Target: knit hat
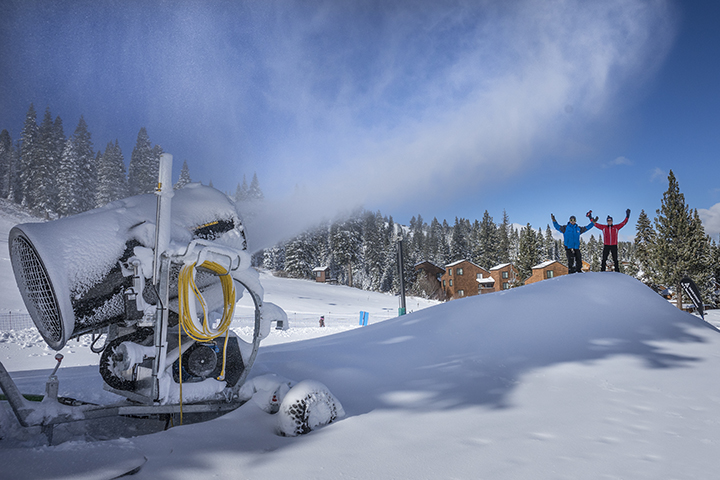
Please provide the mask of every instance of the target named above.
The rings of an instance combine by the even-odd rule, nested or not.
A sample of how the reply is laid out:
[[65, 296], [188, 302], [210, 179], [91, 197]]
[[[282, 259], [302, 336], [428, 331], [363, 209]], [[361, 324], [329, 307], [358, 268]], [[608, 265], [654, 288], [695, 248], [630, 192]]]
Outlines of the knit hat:
[[569, 220], [571, 221], [575, 221], [576, 219], [577, 218], [573, 215], [574, 216], [570, 216]]
[[607, 221], [612, 221], [613, 219], [609, 214], [607, 217]]

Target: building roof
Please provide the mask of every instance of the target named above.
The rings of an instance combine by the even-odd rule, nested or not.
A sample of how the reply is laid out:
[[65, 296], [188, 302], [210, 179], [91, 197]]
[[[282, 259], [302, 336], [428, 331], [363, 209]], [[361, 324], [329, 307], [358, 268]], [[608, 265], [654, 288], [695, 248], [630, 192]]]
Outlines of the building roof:
[[312, 270], [313, 272], [320, 271], [324, 271], [330, 268], [327, 266], [323, 266], [321, 267], [317, 267]]
[[477, 282], [481, 284], [494, 284], [495, 280], [491, 277], [487, 277], [483, 278], [480, 278], [476, 279]]
[[427, 264], [432, 266], [438, 269], [443, 270], [445, 269], [429, 261], [425, 260], [420, 262], [419, 262], [414, 265], [414, 268], [416, 268], [422, 265]]
[[490, 271], [499, 270], [508, 266], [512, 265], [512, 263], [503, 263], [490, 268]]
[[546, 261], [541, 263], [537, 265], [532, 267], [532, 269], [539, 269], [544, 268], [554, 263], [560, 263], [556, 260], [548, 260]]
[[487, 270], [471, 261], [464, 259], [463, 259], [451, 263], [445, 266], [446, 270], [447, 268], [455, 266], [462, 263], [469, 263], [480, 269], [485, 270]]

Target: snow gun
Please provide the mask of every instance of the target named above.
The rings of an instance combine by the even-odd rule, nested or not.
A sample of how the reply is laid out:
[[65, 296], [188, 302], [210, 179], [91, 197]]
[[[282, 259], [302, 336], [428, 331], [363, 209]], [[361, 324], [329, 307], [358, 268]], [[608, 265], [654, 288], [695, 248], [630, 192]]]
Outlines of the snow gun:
[[[44, 341], [54, 350], [61, 350], [70, 339], [90, 334], [92, 351], [100, 355], [99, 370], [105, 389], [124, 398], [120, 403], [102, 406], [86, 404], [74, 399], [56, 399], [68, 407], [54, 410], [55, 415], [39, 414], [20, 393], [0, 363], [0, 384], [22, 426], [39, 425], [51, 429], [53, 424], [111, 416], [154, 419], [166, 426], [171, 424], [204, 420], [227, 413], [244, 403], [238, 394], [254, 362], [261, 339], [269, 334], [271, 322], [277, 322], [277, 328], [287, 328], [287, 316], [281, 308], [263, 301], [263, 291], [257, 272], [252, 268], [243, 225], [235, 204], [227, 195], [201, 184], [190, 184], [174, 192], [171, 181], [172, 156], [164, 153], [160, 160], [160, 174], [156, 192], [123, 199], [94, 210], [48, 222], [19, 224], [9, 232], [9, 247], [14, 276], [27, 309]], [[235, 305], [245, 291], [251, 296], [255, 309], [252, 338], [243, 339], [230, 330]]]

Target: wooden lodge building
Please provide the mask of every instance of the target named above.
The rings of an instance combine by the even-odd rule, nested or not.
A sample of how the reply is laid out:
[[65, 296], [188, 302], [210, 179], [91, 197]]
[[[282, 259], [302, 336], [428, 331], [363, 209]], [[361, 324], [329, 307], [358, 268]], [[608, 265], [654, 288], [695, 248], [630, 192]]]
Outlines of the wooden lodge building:
[[445, 273], [441, 276], [442, 288], [445, 293], [446, 298], [451, 299], [466, 297], [494, 291], [494, 281], [491, 276], [489, 271], [467, 260], [459, 260], [445, 266]]
[[532, 273], [530, 277], [524, 281], [526, 285], [544, 280], [549, 279], [568, 274], [568, 267], [555, 260], [549, 260], [532, 267]]

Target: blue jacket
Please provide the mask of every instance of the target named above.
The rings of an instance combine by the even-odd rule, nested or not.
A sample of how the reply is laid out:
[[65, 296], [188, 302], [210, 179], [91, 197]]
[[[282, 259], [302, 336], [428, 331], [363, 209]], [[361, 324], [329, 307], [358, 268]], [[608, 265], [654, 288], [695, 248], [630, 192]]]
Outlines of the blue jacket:
[[580, 246], [580, 235], [589, 230], [595, 225], [592, 221], [588, 226], [582, 227], [576, 224], [568, 223], [567, 225], [561, 226], [555, 221], [553, 221], [554, 228], [564, 234], [564, 244], [565, 248], [574, 249], [578, 249]]

